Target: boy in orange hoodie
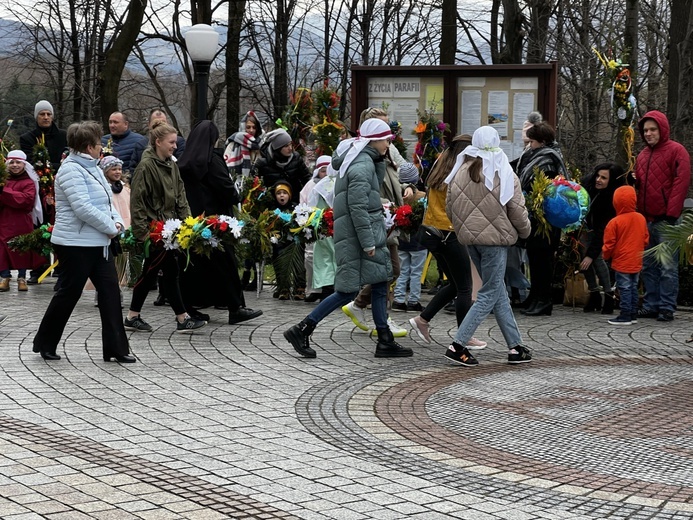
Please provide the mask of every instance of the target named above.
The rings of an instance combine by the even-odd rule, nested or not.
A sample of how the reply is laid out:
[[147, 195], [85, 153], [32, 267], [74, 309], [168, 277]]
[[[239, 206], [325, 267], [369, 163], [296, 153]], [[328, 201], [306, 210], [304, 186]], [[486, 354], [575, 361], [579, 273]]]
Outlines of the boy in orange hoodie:
[[639, 274], [643, 264], [643, 252], [649, 243], [649, 234], [645, 217], [636, 211], [636, 192], [632, 186], [622, 186], [614, 192], [613, 203], [617, 216], [610, 221], [605, 228], [602, 252], [605, 260], [611, 259], [611, 264], [616, 276], [616, 284], [620, 294], [620, 315], [607, 321], [610, 325], [629, 325], [637, 322]]

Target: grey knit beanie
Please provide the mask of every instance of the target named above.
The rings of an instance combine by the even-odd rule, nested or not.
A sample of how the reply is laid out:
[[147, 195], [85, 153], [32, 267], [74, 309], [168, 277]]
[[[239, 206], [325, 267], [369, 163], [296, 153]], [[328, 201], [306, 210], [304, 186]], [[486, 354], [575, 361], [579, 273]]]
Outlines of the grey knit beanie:
[[49, 102], [45, 100], [42, 100], [35, 104], [34, 115], [34, 116], [36, 120], [38, 116], [41, 111], [46, 110], [50, 111], [52, 115], [56, 115], [55, 114], [53, 107], [50, 102]]

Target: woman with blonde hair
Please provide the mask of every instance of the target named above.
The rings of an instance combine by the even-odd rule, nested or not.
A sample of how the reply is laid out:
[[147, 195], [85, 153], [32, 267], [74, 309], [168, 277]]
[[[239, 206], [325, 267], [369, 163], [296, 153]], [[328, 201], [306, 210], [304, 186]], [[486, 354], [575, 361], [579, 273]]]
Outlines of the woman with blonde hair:
[[[133, 235], [139, 240], [144, 242], [149, 234], [149, 226], [152, 221], [165, 221], [169, 219], [184, 219], [191, 215], [184, 186], [177, 164], [172, 158], [177, 146], [177, 130], [163, 121], [159, 120], [154, 122], [150, 131], [150, 146], [143, 152], [142, 157], [133, 177], [131, 191], [131, 218]], [[139, 314], [152, 284], [160, 269], [163, 273], [162, 281], [165, 295], [176, 315], [176, 332], [187, 333], [204, 326], [207, 322], [192, 317], [187, 313], [182, 298], [179, 285], [179, 265], [177, 252], [152, 245], [145, 260], [142, 273], [134, 287], [129, 311], [124, 323], [127, 330], [151, 332], [152, 328]]]

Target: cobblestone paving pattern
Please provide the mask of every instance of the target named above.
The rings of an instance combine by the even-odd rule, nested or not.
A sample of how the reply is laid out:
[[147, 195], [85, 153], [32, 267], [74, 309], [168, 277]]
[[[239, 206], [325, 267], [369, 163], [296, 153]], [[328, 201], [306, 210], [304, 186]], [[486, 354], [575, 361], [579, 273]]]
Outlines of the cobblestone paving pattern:
[[[139, 361], [131, 366], [101, 361], [100, 324], [92, 293], [84, 293], [58, 350], [63, 360], [47, 363], [31, 351], [32, 338], [53, 290], [50, 281], [19, 295], [15, 287], [0, 296], [0, 314], [10, 315], [0, 327], [0, 519], [171, 519], [406, 519], [532, 520], [537, 519], [693, 519], [693, 345], [685, 342], [693, 331], [693, 315], [681, 310], [670, 324], [645, 319], [633, 326], [609, 326], [604, 316], [556, 306], [552, 317], [516, 318], [535, 359], [530, 365], [508, 366], [501, 335], [493, 319], [486, 320], [476, 335], [490, 344], [478, 354], [479, 368], [451, 366], [442, 356], [454, 330], [454, 317], [441, 312], [432, 323], [433, 346], [421, 343], [415, 335], [400, 341], [416, 349], [413, 359], [374, 359], [375, 340], [356, 328], [338, 311], [319, 326], [313, 337], [318, 359], [300, 359], [282, 337], [283, 330], [305, 316], [313, 306], [302, 302], [279, 302], [264, 292], [259, 301], [247, 292], [248, 304], [266, 311], [260, 319], [234, 326], [225, 324], [225, 311], [210, 309], [211, 323], [195, 335], [175, 335], [171, 309], [151, 306], [152, 294], [142, 313], [155, 332], [130, 334], [132, 351]], [[414, 314], [394, 312], [391, 317], [401, 325]]]

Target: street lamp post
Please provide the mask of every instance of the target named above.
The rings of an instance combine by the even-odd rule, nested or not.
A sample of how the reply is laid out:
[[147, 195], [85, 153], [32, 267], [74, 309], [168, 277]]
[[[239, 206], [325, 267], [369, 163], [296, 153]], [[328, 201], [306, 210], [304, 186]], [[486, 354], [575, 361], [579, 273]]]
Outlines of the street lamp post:
[[196, 98], [196, 116], [198, 121], [205, 120], [207, 113], [207, 100], [208, 80], [211, 63], [217, 51], [219, 35], [210, 25], [204, 24], [195, 24], [184, 34], [187, 50], [193, 62], [195, 82], [197, 95]]

